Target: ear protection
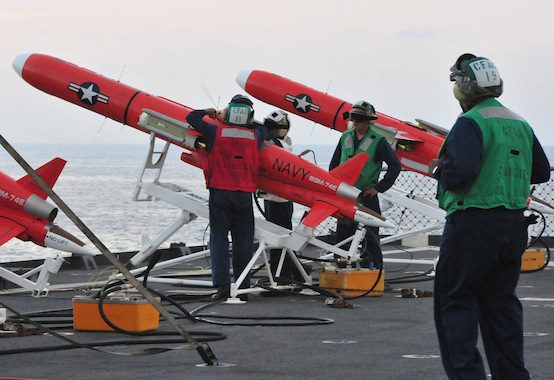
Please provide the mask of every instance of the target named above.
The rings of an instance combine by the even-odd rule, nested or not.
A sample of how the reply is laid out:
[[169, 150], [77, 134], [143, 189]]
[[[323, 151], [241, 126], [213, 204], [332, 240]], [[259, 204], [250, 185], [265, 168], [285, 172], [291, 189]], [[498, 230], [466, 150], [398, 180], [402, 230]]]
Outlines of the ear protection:
[[250, 106], [246, 104], [239, 103], [235, 103], [231, 102], [223, 111], [223, 120], [226, 124], [236, 126], [247, 126], [251, 124], [253, 120], [254, 116], [254, 109]]

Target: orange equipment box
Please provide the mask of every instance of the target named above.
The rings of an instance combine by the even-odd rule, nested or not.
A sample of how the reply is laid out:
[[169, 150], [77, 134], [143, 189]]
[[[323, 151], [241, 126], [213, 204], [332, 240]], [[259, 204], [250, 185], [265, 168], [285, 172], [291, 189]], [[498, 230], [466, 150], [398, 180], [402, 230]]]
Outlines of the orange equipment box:
[[524, 252], [522, 256], [521, 269], [522, 272], [529, 271], [537, 270], [545, 265], [546, 255], [546, 250], [542, 248], [529, 248]]
[[[159, 312], [145, 299], [141, 297], [131, 297], [128, 299], [105, 299], [103, 303], [103, 311], [111, 323], [125, 330], [136, 332], [142, 332], [156, 330], [159, 325]], [[78, 296], [73, 298], [73, 329], [81, 331], [114, 331], [111, 327], [106, 324], [102, 318], [99, 311], [97, 298]]]
[[[336, 269], [323, 268], [320, 272], [319, 277], [319, 286], [325, 289], [335, 291], [337, 294], [347, 296], [357, 296], [362, 294], [372, 287], [378, 278], [379, 270], [370, 270], [366, 268]], [[383, 269], [380, 279], [375, 287], [367, 296], [383, 296], [384, 282], [385, 273]]]

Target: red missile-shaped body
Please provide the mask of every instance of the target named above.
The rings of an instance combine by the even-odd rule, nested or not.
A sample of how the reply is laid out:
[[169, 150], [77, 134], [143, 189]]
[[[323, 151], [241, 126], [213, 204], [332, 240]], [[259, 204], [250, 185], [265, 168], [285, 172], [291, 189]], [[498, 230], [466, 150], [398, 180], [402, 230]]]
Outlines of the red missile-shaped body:
[[[342, 132], [348, 128], [348, 123], [343, 116], [350, 110], [353, 104], [275, 74], [258, 70], [246, 70], [238, 74], [236, 81], [247, 93], [262, 101], [315, 122], [332, 129]], [[418, 126], [399, 120], [385, 114], [377, 112], [376, 127], [380, 129], [392, 144], [403, 167], [407, 169], [427, 175], [430, 161], [437, 157], [438, 152], [444, 140], [445, 131], [429, 123]], [[434, 132], [427, 130], [432, 128]]]
[[[289, 79], [268, 72], [257, 70], [244, 70], [237, 75], [236, 81], [247, 93], [260, 100], [340, 132], [345, 131], [349, 126], [343, 115], [351, 109], [352, 104]], [[392, 144], [403, 167], [409, 170], [428, 175], [430, 161], [437, 157], [448, 131], [431, 123], [417, 119], [418, 125], [396, 119], [382, 113], [377, 112], [378, 117], [376, 126]], [[543, 200], [531, 196], [530, 201], [530, 208], [549, 214], [554, 214], [554, 207]]]
[[[264, 191], [310, 207], [310, 211], [301, 223], [312, 228], [317, 226], [330, 216], [338, 217], [343, 216], [368, 226], [393, 227], [391, 223], [385, 221], [380, 215], [361, 205], [355, 204], [360, 191], [350, 184], [355, 182], [368, 157], [364, 154], [359, 154], [335, 169], [329, 172], [295, 155], [282, 155], [283, 149], [270, 143], [260, 151], [261, 168], [257, 186]], [[182, 153], [181, 160], [203, 169], [207, 155], [203, 152]]]
[[[57, 58], [40, 54], [26, 54], [16, 57], [13, 63], [14, 70], [27, 82], [40, 90], [147, 133], [154, 132], [158, 137], [194, 152], [183, 156], [183, 160], [199, 167], [203, 167], [204, 151], [196, 149], [196, 138], [201, 135], [183, 121], [192, 109], [164, 98], [152, 95]], [[367, 225], [389, 227], [392, 225], [362, 207], [357, 206], [356, 201], [360, 191], [353, 186], [363, 165], [367, 157], [356, 158], [355, 163], [345, 163], [330, 173], [305, 160], [277, 146], [270, 146], [260, 152], [260, 188], [267, 192], [287, 197], [296, 202], [312, 208], [303, 224], [313, 228], [328, 216], [342, 216], [362, 222]], [[210, 119], [210, 123], [219, 123]]]
[[33, 86], [49, 94], [67, 101], [147, 133], [151, 133], [137, 124], [143, 109], [151, 109], [178, 120], [183, 120], [191, 109], [185, 106], [161, 97], [151, 95], [129, 86], [68, 62], [51, 56], [40, 54], [24, 54], [16, 57], [13, 63], [14, 69], [24, 80]]
[[[83, 255], [94, 255], [95, 253], [81, 241], [66, 231], [52, 223], [57, 214], [57, 208], [45, 200], [46, 196], [30, 176], [25, 176], [16, 181], [0, 171], [0, 246], [15, 237], [24, 241], [31, 241], [40, 246]], [[66, 162], [60, 158], [56, 158], [36, 170], [37, 174], [51, 187], [54, 185]]]
[[0, 207], [16, 212], [26, 213], [42, 219], [53, 221], [57, 214], [57, 208], [29, 190], [5, 174], [0, 171]]

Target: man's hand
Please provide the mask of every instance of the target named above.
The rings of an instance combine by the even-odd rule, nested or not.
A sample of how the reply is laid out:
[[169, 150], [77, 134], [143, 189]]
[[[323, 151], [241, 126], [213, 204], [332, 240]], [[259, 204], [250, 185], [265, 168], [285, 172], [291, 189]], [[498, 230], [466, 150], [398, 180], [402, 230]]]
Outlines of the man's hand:
[[367, 196], [372, 197], [378, 194], [378, 192], [375, 188], [371, 187], [371, 188], [366, 189], [362, 192], [362, 196], [365, 197]]
[[429, 162], [429, 169], [428, 174], [433, 178], [436, 171], [442, 164], [442, 159], [434, 159]]
[[218, 111], [213, 108], [209, 108], [204, 110], [207, 116], [213, 119], [215, 119]]

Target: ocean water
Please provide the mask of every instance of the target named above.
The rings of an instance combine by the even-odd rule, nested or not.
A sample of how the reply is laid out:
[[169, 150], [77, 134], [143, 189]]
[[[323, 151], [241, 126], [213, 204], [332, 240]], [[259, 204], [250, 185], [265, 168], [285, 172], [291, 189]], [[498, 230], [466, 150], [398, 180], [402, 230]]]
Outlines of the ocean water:
[[[174, 222], [181, 211], [162, 201], [138, 202], [132, 200], [136, 183], [147, 154], [148, 145], [121, 145], [21, 144], [14, 146], [21, 156], [35, 169], [55, 157], [60, 157], [66, 160], [67, 164], [53, 189], [99, 239], [113, 252], [135, 251], [141, 249], [143, 235], [154, 238]], [[174, 183], [193, 191], [207, 198], [208, 193], [204, 186], [203, 174], [200, 170], [180, 161], [181, 149], [171, 146], [160, 180], [162, 182]], [[55, 250], [38, 246], [30, 242], [23, 242], [15, 238], [0, 247], [0, 256], [10, 255], [19, 259], [33, 258], [57, 254]], [[199, 218], [184, 226], [162, 247], [168, 246], [170, 242], [185, 242], [190, 245], [206, 243], [208, 239], [207, 232], [207, 220]], [[0, 148], [0, 171], [17, 179], [26, 173], [7, 152]], [[61, 211], [54, 222], [88, 244], [92, 245]], [[331, 146], [311, 147], [315, 152], [318, 164], [327, 167], [335, 147]], [[299, 219], [305, 210], [303, 206], [297, 206], [294, 219]], [[301, 152], [307, 147], [297, 146], [295, 152]], [[313, 161], [314, 154], [309, 153], [304, 157]], [[255, 208], [256, 215], [261, 215]]]
[[[53, 189], [100, 240], [113, 252], [135, 251], [141, 248], [143, 235], [154, 238], [175, 221], [181, 211], [162, 201], [144, 202], [136, 202], [132, 200], [136, 182], [147, 154], [147, 145], [117, 145], [20, 144], [14, 146], [19, 153], [34, 169], [55, 157], [60, 157], [68, 161], [63, 172]], [[179, 161], [181, 150], [173, 146], [170, 149], [160, 181], [173, 183], [194, 191], [207, 198], [208, 193], [204, 186], [204, 180], [201, 170]], [[30, 242], [22, 242], [14, 238], [0, 247], [0, 257], [12, 256], [21, 259], [35, 258], [56, 254], [55, 250], [40, 247]], [[163, 247], [167, 247], [170, 242], [185, 242], [190, 245], [206, 243], [208, 239], [207, 232], [208, 221], [204, 219], [199, 218], [183, 226]], [[312, 149], [303, 157], [327, 169], [334, 149], [333, 145], [306, 146], [298, 145], [293, 150], [298, 154], [307, 149]], [[0, 148], [0, 171], [16, 178], [23, 176], [24, 172], [9, 154]], [[54, 222], [88, 244], [92, 245], [64, 214], [60, 212]], [[294, 219], [297, 223], [307, 208], [300, 205], [295, 205]], [[554, 163], [554, 147], [545, 147], [550, 160]], [[333, 222], [328, 222], [322, 229], [335, 227]], [[256, 215], [260, 216], [259, 212], [255, 209]]]

